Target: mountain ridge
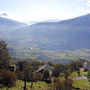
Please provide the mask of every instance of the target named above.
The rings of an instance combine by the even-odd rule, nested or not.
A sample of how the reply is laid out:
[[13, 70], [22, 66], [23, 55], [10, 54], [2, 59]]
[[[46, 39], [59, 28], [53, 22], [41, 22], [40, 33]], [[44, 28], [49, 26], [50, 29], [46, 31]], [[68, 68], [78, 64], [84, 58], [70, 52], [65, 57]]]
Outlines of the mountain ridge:
[[[90, 14], [88, 15], [86, 15], [72, 19], [53, 23], [54, 22], [49, 23], [43, 22], [45, 23], [39, 23], [24, 27], [25, 28], [20, 28], [13, 31], [12, 29], [7, 35], [3, 35], [1, 34], [5, 41], [7, 41], [9, 50], [12, 56], [19, 57], [19, 56], [24, 57], [34, 57], [31, 55], [34, 55], [36, 57], [40, 55], [52, 56], [52, 55], [56, 54], [56, 51], [63, 51], [61, 52], [62, 54], [64, 53], [66, 58], [67, 55], [67, 59], [69, 55], [71, 58], [71, 55], [76, 57], [84, 57], [84, 55], [84, 54], [86, 55], [85, 58], [86, 58], [90, 59], [90, 56], [87, 54], [90, 53], [85, 51], [87, 48], [89, 51], [90, 47]], [[79, 52], [80, 50], [81, 55], [74, 53], [76, 55], [72, 55], [72, 53], [67, 53], [67, 51], [71, 51], [71, 52], [75, 51]], [[60, 59], [53, 56], [53, 57], [57, 59], [54, 60], [60, 60]], [[81, 52], [85, 53], [83, 54]], [[65, 60], [65, 58], [62, 59]], [[59, 57], [58, 55], [57, 57]]]
[[27, 24], [23, 23], [13, 20], [1, 17], [0, 18], [0, 32], [4, 33], [8, 33], [9, 30], [9, 32], [23, 27], [27, 26]]
[[[90, 14], [76, 18], [72, 19], [59, 22], [53, 23], [39, 23], [32, 25], [20, 30], [20, 29], [16, 31], [16, 33], [15, 31], [12, 33], [10, 34], [14, 34], [20, 36], [26, 35], [26, 36], [31, 38], [33, 39], [32, 42], [36, 41], [37, 42], [41, 42], [45, 40], [43, 39], [48, 39], [46, 40], [50, 41], [51, 44], [56, 43], [58, 43], [60, 46], [63, 42], [63, 44], [66, 44], [68, 45], [68, 48], [69, 46], [68, 43], [69, 44], [71, 40], [71, 43], [74, 45], [71, 45], [75, 47], [75, 44], [77, 47], [77, 43], [76, 45], [77, 41], [82, 47], [82, 43], [83, 47], [81, 48], [84, 48], [84, 45], [88, 41], [90, 40], [88, 40], [90, 37], [89, 35], [90, 31], [90, 26], [89, 26], [90, 24], [87, 22], [90, 22]], [[83, 45], [83, 41], [84, 40], [85, 43], [84, 44]], [[63, 45], [60, 47], [65, 46]], [[88, 21], [87, 19], [88, 17]], [[79, 43], [80, 41], [81, 43]], [[71, 23], [68, 23], [69, 22]], [[22, 38], [23, 40], [23, 37]], [[86, 46], [87, 48], [87, 45]], [[80, 46], [79, 47], [80, 49]]]

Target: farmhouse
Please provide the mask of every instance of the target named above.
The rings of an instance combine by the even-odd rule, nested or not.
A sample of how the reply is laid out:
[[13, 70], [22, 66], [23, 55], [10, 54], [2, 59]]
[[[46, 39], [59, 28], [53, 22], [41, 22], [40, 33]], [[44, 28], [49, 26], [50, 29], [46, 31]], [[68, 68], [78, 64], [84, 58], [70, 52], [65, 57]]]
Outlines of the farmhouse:
[[35, 72], [38, 73], [43, 73], [43, 71], [47, 69], [49, 72], [50, 77], [52, 74], [52, 68], [48, 65], [46, 65], [48, 64], [44, 65]]

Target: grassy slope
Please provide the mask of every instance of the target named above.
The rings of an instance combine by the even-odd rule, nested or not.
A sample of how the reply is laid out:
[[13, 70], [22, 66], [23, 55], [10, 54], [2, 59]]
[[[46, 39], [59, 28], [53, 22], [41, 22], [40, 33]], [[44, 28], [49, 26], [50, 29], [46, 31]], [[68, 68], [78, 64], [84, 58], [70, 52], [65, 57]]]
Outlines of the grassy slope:
[[[45, 83], [46, 82], [37, 81], [39, 82], [34, 82], [33, 87], [32, 89], [30, 87], [31, 83], [29, 82], [27, 82], [27, 89], [29, 90], [49, 90], [50, 85]], [[79, 88], [81, 89], [79, 90], [90, 90], [90, 82], [88, 80], [82, 79], [84, 80], [74, 80], [73, 85], [74, 87]], [[9, 90], [23, 90], [24, 83], [22, 82], [24, 81], [19, 80], [16, 82], [16, 86], [12, 88], [8, 89]], [[70, 76], [70, 78], [74, 78], [78, 76], [77, 73], [78, 72], [73, 72]], [[87, 76], [87, 72], [83, 72], [82, 74], [81, 72], [81, 75], [85, 75], [86, 74]], [[60, 77], [60, 79], [65, 77], [62, 77], [64, 76]], [[4, 90], [6, 90], [6, 88], [1, 89]]]
[[[44, 82], [39, 82], [41, 81], [37, 82], [33, 84], [33, 88], [31, 89], [30, 87], [31, 83], [29, 82], [27, 82], [27, 90], [48, 90], [49, 86], [49, 85]], [[23, 90], [24, 83], [22, 83], [24, 82], [19, 80], [16, 82], [16, 86], [8, 89], [9, 90]], [[1, 89], [4, 90], [6, 90], [6, 88]]]
[[84, 79], [82, 80], [74, 80], [73, 86], [76, 87], [80, 88], [82, 90], [90, 90], [90, 82], [87, 82], [89, 81]]
[[[81, 89], [79, 90], [90, 90], [90, 82], [88, 80], [84, 79], [80, 80], [74, 80], [73, 85], [74, 87], [79, 88]], [[77, 72], [73, 72], [70, 76], [70, 78], [74, 78], [78, 76]], [[83, 72], [79, 74], [82, 76], [83, 75], [87, 75], [87, 72]]]
[[[80, 88], [80, 90], [90, 90], [90, 82], [87, 81], [89, 80], [75, 80], [73, 84], [74, 87]], [[49, 85], [44, 82], [38, 82], [34, 83], [33, 88], [31, 89], [30, 87], [30, 83], [28, 81], [27, 86], [27, 90], [43, 90], [49, 90]], [[24, 87], [23, 81], [18, 80], [15, 87], [8, 89], [9, 90], [23, 90], [23, 85]], [[1, 89], [4, 90], [6, 90], [6, 88]]]

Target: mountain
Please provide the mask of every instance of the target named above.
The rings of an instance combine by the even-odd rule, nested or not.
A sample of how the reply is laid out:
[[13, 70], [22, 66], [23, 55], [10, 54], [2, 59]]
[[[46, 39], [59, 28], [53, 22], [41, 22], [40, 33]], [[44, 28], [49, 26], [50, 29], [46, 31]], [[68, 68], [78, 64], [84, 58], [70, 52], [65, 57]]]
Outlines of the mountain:
[[16, 21], [12, 20], [6, 18], [0, 17], [0, 32], [5, 33], [7, 33], [14, 30], [19, 29], [19, 28], [27, 26], [26, 24]]
[[[83, 16], [82, 16], [67, 20], [60, 21], [58, 22], [42, 22], [28, 26], [21, 28], [13, 30], [6, 35], [3, 36], [1, 33], [3, 39], [7, 41], [9, 50], [12, 55], [13, 56], [18, 57], [16, 56], [26, 57], [30, 57], [34, 58], [45, 56], [50, 56], [47, 58], [51, 58], [53, 60], [59, 61], [63, 58], [64, 62], [66, 59], [66, 58], [72, 60], [70, 59], [75, 59], [71, 57], [85, 58], [90, 59], [90, 14], [88, 14]], [[38, 58], [40, 59], [42, 58]]]
[[42, 50], [42, 48], [49, 49], [73, 49], [86, 48], [90, 48], [90, 39], [89, 41], [90, 35], [90, 14], [83, 16], [72, 19], [59, 22], [47, 22], [34, 24], [34, 25], [23, 28], [22, 28], [11, 33], [11, 34], [15, 36], [11, 36], [14, 37], [18, 36], [18, 38], [22, 39], [24, 41], [31, 40], [31, 41], [27, 43], [30, 43], [37, 44]]

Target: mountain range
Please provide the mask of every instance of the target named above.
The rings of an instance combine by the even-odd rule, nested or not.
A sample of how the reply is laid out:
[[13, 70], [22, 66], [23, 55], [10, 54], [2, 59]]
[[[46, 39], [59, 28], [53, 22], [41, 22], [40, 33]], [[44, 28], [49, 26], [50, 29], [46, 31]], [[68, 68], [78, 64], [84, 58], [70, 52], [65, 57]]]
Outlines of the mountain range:
[[20, 39], [25, 41], [26, 40], [27, 42], [27, 39], [31, 41], [26, 43], [30, 43], [37, 44], [42, 50], [42, 48], [45, 49], [72, 49], [87, 48], [89, 48], [90, 50], [90, 39], [89, 41], [90, 35], [90, 16], [89, 14], [84, 16], [83, 16], [68, 20], [57, 22], [45, 22], [34, 24], [34, 25], [19, 29], [15, 31], [10, 33], [11, 36], [14, 37], [19, 36], [16, 38], [20, 38]]
[[[55, 51], [62, 51], [64, 52], [66, 50], [79, 50], [90, 49], [90, 14], [89, 14], [82, 16], [67, 20], [60, 21], [56, 22], [41, 22], [31, 25], [30, 26], [23, 23], [18, 22], [11, 20], [3, 18], [0, 18], [0, 34], [1, 38], [5, 40], [8, 44], [9, 49], [13, 56], [15, 54], [19, 56], [23, 56], [23, 53], [29, 53], [26, 56], [30, 55], [29, 56], [33, 55], [33, 53], [37, 55], [41, 54], [43, 54], [39, 52], [42, 50]], [[88, 57], [90, 58], [89, 54]], [[39, 54], [36, 54], [37, 53]], [[45, 54], [46, 56], [46, 53]]]

